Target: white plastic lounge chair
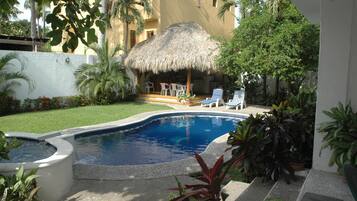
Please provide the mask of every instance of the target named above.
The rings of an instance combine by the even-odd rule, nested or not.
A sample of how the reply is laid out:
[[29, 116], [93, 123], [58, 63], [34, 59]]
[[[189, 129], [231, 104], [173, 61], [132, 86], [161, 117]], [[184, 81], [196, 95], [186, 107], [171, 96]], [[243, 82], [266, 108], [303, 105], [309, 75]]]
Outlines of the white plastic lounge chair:
[[244, 103], [245, 95], [245, 91], [243, 88], [242, 90], [238, 90], [234, 91], [233, 99], [230, 99], [226, 105], [226, 109], [232, 108], [236, 108], [236, 110], [238, 110], [240, 106], [240, 109], [243, 109], [245, 102]]
[[210, 108], [214, 105], [216, 105], [216, 108], [217, 106], [218, 108], [220, 103], [224, 103], [223, 98], [223, 89], [218, 89], [218, 88], [213, 90], [213, 93], [211, 98], [206, 98], [206, 99], [201, 101], [201, 106], [209, 106]]

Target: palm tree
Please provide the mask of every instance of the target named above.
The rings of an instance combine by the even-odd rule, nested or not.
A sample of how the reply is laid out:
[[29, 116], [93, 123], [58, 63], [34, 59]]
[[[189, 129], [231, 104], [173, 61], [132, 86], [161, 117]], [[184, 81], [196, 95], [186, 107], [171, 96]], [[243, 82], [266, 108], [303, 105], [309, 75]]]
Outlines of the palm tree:
[[79, 91], [84, 95], [95, 101], [99, 101], [103, 99], [108, 101], [113, 102], [120, 99], [125, 98], [126, 92], [131, 88], [130, 80], [127, 75], [125, 68], [122, 63], [115, 58], [116, 53], [121, 49], [117, 46], [114, 50], [109, 51], [108, 41], [106, 41], [103, 46], [96, 45], [90, 47], [96, 52], [98, 59], [97, 63], [91, 64], [82, 64], [79, 68], [75, 73], [76, 81], [76, 85]]
[[112, 11], [112, 15], [118, 17], [120, 21], [124, 24], [124, 50], [126, 54], [128, 51], [129, 29], [129, 24], [134, 23], [136, 24], [136, 30], [139, 34], [143, 31], [144, 27], [144, 19], [141, 12], [140, 7], [144, 9], [144, 13], [151, 14], [152, 10], [152, 7], [149, 1], [150, 0], [114, 0], [113, 2]]
[[[24, 69], [22, 64], [16, 53], [10, 53], [0, 58], [0, 96], [9, 96], [13, 94], [14, 92], [12, 87], [17, 86], [21, 85], [20, 79], [21, 80], [26, 81], [30, 89], [32, 86], [30, 80], [27, 76], [22, 73], [23, 69]], [[16, 60], [21, 64], [21, 70], [16, 72], [12, 72], [11, 73], [10, 68], [15, 66], [15, 65], [12, 61], [13, 61]]]
[[[34, 0], [35, 6], [34, 15], [36, 20], [34, 21], [36, 22], [31, 21], [31, 28], [34, 27], [36, 27], [36, 32], [37, 37], [44, 37], [45, 33], [45, 24], [46, 12], [46, 8], [49, 7], [52, 0]], [[31, 17], [32, 15], [32, 6], [33, 0], [26, 0], [24, 3], [24, 8], [29, 9], [31, 9]], [[39, 21], [42, 16], [43, 23], [42, 28], [42, 33], [41, 30], [40, 25], [40, 21]]]
[[282, 4], [283, 0], [264, 0], [266, 1], [258, 0], [223, 0], [223, 3], [218, 12], [218, 17], [223, 19], [226, 12], [230, 11], [231, 6], [239, 6], [240, 10], [241, 18], [244, 18], [252, 14], [257, 6], [261, 6], [265, 4], [273, 16], [277, 16], [279, 9]]
[[32, 49], [34, 52], [37, 48], [36, 47], [35, 41], [36, 35], [36, 5], [35, 0], [30, 0], [31, 16], [31, 31], [32, 45]]
[[[239, 5], [239, 2], [236, 0], [223, 0], [223, 3], [221, 7], [219, 8], [218, 13], [218, 17], [222, 19], [224, 19], [224, 16], [226, 12], [230, 11], [231, 7], [235, 7]], [[236, 17], [234, 13], [233, 15], [237, 18], [237, 15]], [[242, 15], [242, 12], [241, 13]]]

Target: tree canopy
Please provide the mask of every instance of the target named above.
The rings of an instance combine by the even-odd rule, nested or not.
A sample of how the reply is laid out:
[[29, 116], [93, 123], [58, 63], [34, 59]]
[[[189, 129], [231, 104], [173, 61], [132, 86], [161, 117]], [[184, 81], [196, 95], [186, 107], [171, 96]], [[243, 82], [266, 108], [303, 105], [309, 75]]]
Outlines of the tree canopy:
[[26, 20], [12, 21], [4, 20], [0, 20], [0, 25], [1, 29], [0, 30], [0, 34], [11, 35], [15, 36], [19, 36], [30, 37], [31, 27], [31, 26], [30, 22]]
[[[51, 14], [47, 15], [46, 20], [47, 23], [51, 24], [52, 31], [49, 32], [47, 36], [51, 38], [51, 46], [59, 45], [63, 41], [62, 48], [64, 52], [66, 52], [75, 50], [77, 47], [80, 40], [84, 45], [89, 46], [93, 43], [99, 42], [95, 32], [95, 27], [98, 27], [103, 34], [106, 24], [106, 15], [100, 12], [99, 8], [101, 7], [100, 0], [96, 0], [92, 3], [88, 0], [66, 1], [68, 0], [52, 0], [54, 7]], [[63, 31], [70, 37], [67, 38], [62, 38]]]
[[318, 62], [319, 40], [319, 30], [317, 26], [312, 24], [300, 14], [296, 7], [288, 0], [280, 0], [278, 8], [272, 8], [268, 1], [258, 9], [258, 6], [255, 13], [245, 17], [240, 20], [240, 25], [234, 32], [233, 39], [223, 44], [219, 58], [217, 60], [218, 65], [222, 68], [224, 72], [238, 79], [242, 74], [257, 75], [268, 75], [283, 80], [288, 84], [289, 92], [293, 93], [297, 93], [307, 71], [316, 71]]

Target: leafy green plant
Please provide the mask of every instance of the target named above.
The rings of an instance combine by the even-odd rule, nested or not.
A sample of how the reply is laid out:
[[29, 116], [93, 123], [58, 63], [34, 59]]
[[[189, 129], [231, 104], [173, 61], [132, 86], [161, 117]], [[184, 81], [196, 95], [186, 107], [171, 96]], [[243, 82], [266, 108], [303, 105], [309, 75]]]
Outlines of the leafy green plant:
[[4, 132], [0, 131], [0, 159], [2, 159], [9, 160], [9, 156], [10, 150], [18, 147], [22, 144], [21, 143], [15, 139], [7, 139]]
[[194, 95], [181, 94], [183, 95], [179, 95], [177, 98], [179, 102], [188, 102], [193, 100], [196, 96]]
[[108, 40], [105, 44], [103, 47], [93, 46], [93, 50], [97, 53], [98, 59], [97, 63], [91, 64], [82, 64], [79, 68], [75, 73], [77, 87], [82, 94], [92, 100], [97, 101], [97, 103], [104, 104], [112, 103], [116, 101], [124, 99], [128, 93], [131, 87], [130, 80], [126, 74], [126, 70], [121, 61], [117, 61], [115, 57], [116, 53], [121, 49], [118, 47], [110, 51], [109, 49]]
[[294, 178], [295, 166], [297, 164], [307, 167], [311, 167], [313, 145], [315, 110], [315, 94], [314, 90], [301, 90], [300, 94], [291, 98], [287, 101], [282, 102], [277, 105], [273, 105], [271, 110], [267, 113], [263, 115], [249, 116], [246, 120], [239, 122], [236, 130], [230, 133], [227, 144], [231, 145], [232, 156], [244, 156], [239, 166], [244, 174], [248, 179], [252, 179], [257, 176], [263, 177], [267, 180], [277, 181], [281, 176], [285, 178], [287, 182]]
[[240, 24], [234, 31], [234, 35], [232, 39], [223, 44], [220, 50], [220, 54], [217, 59], [217, 63], [227, 75], [233, 76], [237, 81], [243, 76], [261, 76], [263, 79], [268, 76], [286, 82], [289, 94], [297, 94], [301, 85], [305, 78], [306, 72], [311, 71], [316, 71], [317, 67], [319, 44], [319, 30], [317, 26], [312, 24], [301, 14], [293, 3], [289, 0], [279, 0], [276, 4], [279, 8], [272, 8], [271, 1], [225, 0], [220, 10], [221, 16], [232, 5], [240, 5], [242, 17]]
[[[98, 42], [98, 38], [96, 34], [95, 28], [98, 27], [101, 32], [104, 33], [106, 25], [108, 22], [107, 16], [100, 12], [99, 8], [101, 7], [100, 0], [91, 1], [87, 0], [78, 0], [74, 1], [60, 0], [52, 0], [54, 7], [51, 14], [47, 15], [46, 20], [47, 23], [51, 24], [51, 31], [46, 35], [52, 39], [50, 43], [53, 47], [62, 43], [62, 50], [65, 52], [73, 51], [77, 48], [80, 40], [84, 45], [89, 46], [92, 44]], [[63, 37], [63, 32], [65, 32], [69, 37]]]
[[[21, 84], [20, 80], [24, 81], [28, 83], [30, 90], [32, 87], [32, 85], [29, 78], [22, 72], [24, 68], [21, 61], [16, 53], [9, 53], [4, 56], [0, 58], [0, 95], [6, 95], [8, 96], [13, 94], [14, 93], [13, 88], [15, 86], [21, 85]], [[11, 62], [16, 60], [19, 65], [20, 63], [20, 70], [16, 72], [10, 71], [10, 68], [16, 67], [16, 63]]]
[[27, 201], [36, 201], [37, 199], [37, 193], [39, 189], [40, 188], [36, 186], [36, 178], [38, 177], [36, 174], [36, 170], [32, 170], [27, 173], [26, 174], [22, 165], [18, 170], [15, 175], [5, 176], [1, 175], [0, 178], [0, 190], [1, 196], [3, 201], [12, 201], [16, 200]]
[[16, 113], [20, 111], [20, 101], [10, 96], [2, 95], [0, 95], [0, 116], [5, 115]]
[[229, 169], [233, 164], [233, 162], [224, 167], [224, 159], [222, 155], [215, 163], [211, 169], [206, 163], [199, 154], [195, 154], [196, 159], [201, 168], [201, 174], [195, 178], [203, 182], [203, 184], [183, 185], [176, 179], [178, 186], [175, 190], [179, 191], [179, 195], [170, 201], [191, 201], [198, 200], [196, 201], [204, 200], [217, 201], [224, 200], [225, 198], [221, 191], [222, 184], [227, 173]]
[[250, 115], [247, 119], [238, 123], [236, 131], [230, 132], [227, 143], [231, 146], [232, 154], [233, 158], [240, 156], [244, 156], [242, 160], [239, 165], [242, 171], [247, 178], [252, 179], [257, 176], [262, 176], [265, 168], [261, 158], [261, 151], [270, 140], [268, 138], [264, 138], [264, 131], [262, 126], [263, 120], [263, 116], [259, 115], [255, 116]]
[[[2, 201], [13, 201], [18, 200], [29, 201], [33, 201], [37, 200], [36, 195], [39, 189], [36, 185], [36, 180], [34, 180], [38, 177], [36, 174], [36, 170], [32, 170], [27, 173], [26, 174], [22, 165], [17, 171], [15, 175], [0, 175], [0, 195]], [[12, 149], [19, 147], [21, 143], [15, 139], [6, 138], [5, 134], [0, 130], [0, 159], [10, 160], [9, 154]]]
[[353, 112], [350, 103], [345, 106], [343, 104], [339, 103], [337, 107], [333, 107], [330, 111], [324, 111], [324, 114], [331, 118], [331, 121], [321, 124], [319, 131], [324, 135], [323, 139], [324, 143], [322, 146], [322, 149], [329, 148], [333, 151], [330, 159], [329, 164], [330, 165], [336, 164], [340, 170], [342, 169], [345, 164], [349, 164], [357, 166], [357, 113]]

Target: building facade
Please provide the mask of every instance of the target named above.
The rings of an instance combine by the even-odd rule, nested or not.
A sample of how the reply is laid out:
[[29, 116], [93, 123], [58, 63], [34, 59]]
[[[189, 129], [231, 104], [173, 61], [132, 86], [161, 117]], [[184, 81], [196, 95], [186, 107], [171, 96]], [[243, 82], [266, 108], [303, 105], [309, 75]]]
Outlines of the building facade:
[[[136, 24], [129, 24], [129, 34], [128, 47], [131, 48], [136, 44], [149, 38], [159, 33], [164, 30], [169, 26], [176, 23], [185, 22], [195, 22], [201, 25], [208, 33], [214, 37], [228, 39], [233, 36], [233, 30], [235, 27], [236, 19], [235, 14], [237, 9], [233, 6], [230, 11], [226, 13], [224, 19], [220, 19], [218, 16], [219, 7], [223, 4], [222, 0], [151, 0], [152, 2], [153, 11], [151, 15], [143, 14], [145, 22], [143, 32], [139, 33], [136, 32]], [[111, 47], [121, 44], [123, 47], [124, 33], [124, 24], [117, 18], [113, 18], [111, 22], [111, 28], [107, 32], [106, 38], [107, 37]], [[73, 53], [78, 54], [93, 54], [93, 52], [87, 49], [89, 48], [80, 43], [78, 47]], [[61, 46], [57, 46], [52, 49], [54, 51], [62, 51]], [[96, 34], [100, 35], [99, 30]]]

